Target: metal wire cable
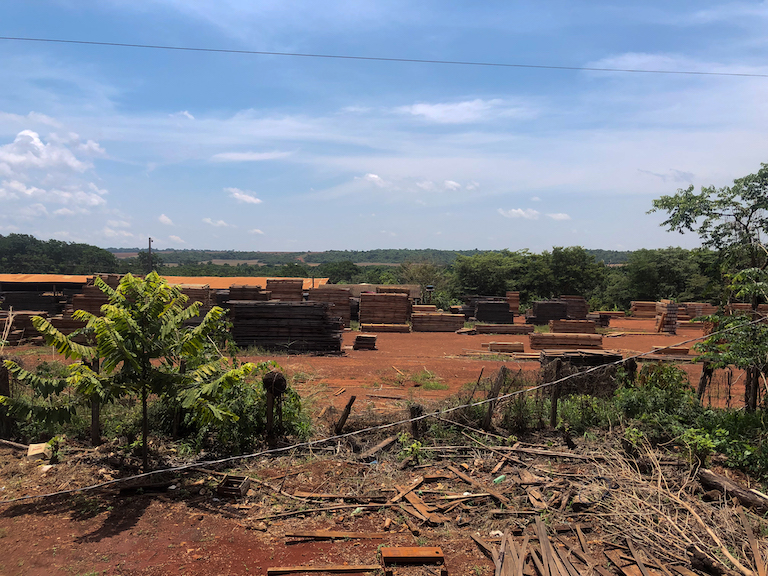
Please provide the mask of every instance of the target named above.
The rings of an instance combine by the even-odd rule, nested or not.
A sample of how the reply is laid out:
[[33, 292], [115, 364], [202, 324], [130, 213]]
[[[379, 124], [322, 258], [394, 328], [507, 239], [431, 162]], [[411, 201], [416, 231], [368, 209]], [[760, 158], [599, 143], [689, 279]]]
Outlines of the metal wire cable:
[[650, 74], [679, 75], [768, 78], [768, 74], [752, 73], [679, 70], [615, 68], [514, 63], [406, 58], [365, 56], [310, 53], [265, 51], [180, 46], [111, 42], [24, 37], [0, 36], [0, 40], [12, 41], [67, 44], [112, 47], [137, 48], [161, 50], [251, 55], [258, 55], [363, 61], [449, 65], [529, 69], [631, 73]]
[[479, 406], [550, 387], [610, 366], [622, 364], [629, 360], [641, 358], [660, 351], [720, 335], [742, 328], [765, 321], [765, 315], [750, 322], [673, 344], [662, 348], [628, 357], [610, 363], [592, 367], [586, 370], [569, 375], [554, 381], [541, 384], [495, 397], [447, 408], [418, 416], [320, 439], [307, 441], [280, 448], [269, 449], [249, 454], [228, 457], [215, 460], [197, 462], [169, 468], [155, 470], [123, 478], [115, 479], [84, 487], [36, 495], [32, 495], [6, 500], [0, 500], [0, 506], [35, 499], [45, 499], [53, 497], [90, 491], [106, 487], [156, 475], [182, 471], [195, 468], [215, 466], [242, 460], [246, 460], [318, 445], [367, 433], [386, 429], [450, 413], [467, 408]]

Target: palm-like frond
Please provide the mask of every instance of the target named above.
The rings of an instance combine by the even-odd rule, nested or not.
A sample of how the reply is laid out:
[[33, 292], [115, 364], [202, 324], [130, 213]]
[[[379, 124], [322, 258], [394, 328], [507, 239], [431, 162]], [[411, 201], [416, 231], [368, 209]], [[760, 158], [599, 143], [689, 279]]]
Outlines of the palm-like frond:
[[36, 330], [41, 334], [48, 345], [52, 346], [61, 354], [68, 358], [75, 358], [90, 361], [95, 357], [96, 351], [94, 348], [76, 343], [63, 334], [44, 318], [37, 316], [32, 318], [32, 323]]

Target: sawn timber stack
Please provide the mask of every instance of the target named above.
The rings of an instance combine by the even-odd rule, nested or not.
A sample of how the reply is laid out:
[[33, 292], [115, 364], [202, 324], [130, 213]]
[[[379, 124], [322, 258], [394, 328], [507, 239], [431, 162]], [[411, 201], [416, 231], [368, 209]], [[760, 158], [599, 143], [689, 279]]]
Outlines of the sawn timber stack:
[[464, 316], [447, 313], [437, 313], [421, 312], [412, 314], [412, 327], [414, 332], [454, 332], [464, 326]]
[[398, 293], [362, 293], [360, 297], [360, 307], [359, 318], [361, 324], [404, 324], [408, 322], [410, 316], [411, 308], [410, 300], [408, 294]]
[[334, 288], [329, 287], [315, 288], [308, 290], [308, 300], [315, 302], [326, 302], [332, 304], [331, 314], [340, 317], [344, 327], [349, 327], [351, 323], [350, 289], [342, 288]]
[[236, 344], [241, 347], [257, 346], [269, 349], [291, 352], [307, 352], [340, 353], [342, 342], [342, 322], [329, 311], [331, 307], [328, 303], [316, 302], [275, 302], [229, 301], [232, 326], [231, 332]]
[[541, 334], [533, 333], [529, 336], [530, 345], [531, 349], [541, 350], [544, 349], [579, 349], [583, 348], [587, 349], [591, 348], [598, 349], [602, 349], [602, 335], [596, 334], [578, 334], [568, 333], [564, 334], [542, 333]]

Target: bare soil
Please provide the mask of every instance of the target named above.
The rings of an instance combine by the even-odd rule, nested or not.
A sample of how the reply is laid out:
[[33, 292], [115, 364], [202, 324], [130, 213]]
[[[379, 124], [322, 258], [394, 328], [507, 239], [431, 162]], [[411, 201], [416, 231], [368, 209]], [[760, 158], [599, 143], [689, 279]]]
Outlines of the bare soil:
[[[377, 546], [442, 546], [450, 575], [492, 575], [494, 567], [467, 535], [472, 531], [488, 539], [491, 530], [509, 527], [511, 519], [491, 519], [489, 512], [495, 502], [463, 512], [471, 520], [463, 525], [461, 507], [447, 523], [436, 526], [423, 525], [420, 536], [413, 535], [402, 518], [408, 515], [389, 508], [347, 508], [280, 518], [262, 518], [298, 508], [312, 509], [341, 504], [339, 500], [302, 502], [288, 496], [297, 490], [357, 495], [379, 490], [390, 496], [417, 476], [445, 472], [447, 465], [465, 463], [467, 472], [484, 484], [493, 487], [491, 469], [500, 457], [476, 447], [455, 454], [445, 453], [425, 468], [401, 470], [398, 458], [391, 454], [374, 465], [357, 462], [346, 445], [278, 458], [249, 461], [237, 471], [262, 480], [241, 500], [218, 498], [213, 491], [220, 475], [191, 471], [171, 477], [162, 489], [121, 492], [111, 489], [0, 506], [0, 575], [165, 575], [264, 574], [270, 566], [376, 563]], [[426, 404], [454, 395], [484, 372], [487, 377], [502, 365], [536, 374], [539, 362], [467, 357], [467, 351], [482, 350], [481, 343], [492, 341], [523, 341], [528, 352], [528, 338], [504, 335], [461, 335], [441, 333], [378, 334], [377, 351], [345, 350], [344, 356], [280, 356], [247, 358], [251, 360], [275, 359], [289, 375], [300, 375], [298, 388], [316, 415], [327, 406], [343, 407], [352, 394], [359, 398], [354, 410], [401, 418], [405, 405], [397, 400], [414, 400]], [[122, 473], [109, 467], [111, 446], [94, 450], [72, 446], [64, 448], [62, 461], [49, 470], [25, 461], [20, 451], [0, 446], [0, 500], [87, 486]], [[651, 351], [653, 346], [668, 346], [701, 335], [698, 331], [669, 336], [653, 333], [653, 320], [613, 320], [611, 330], [624, 334], [604, 338], [604, 347], [630, 354]], [[555, 479], [597, 474], [591, 465], [546, 458], [523, 458], [528, 469]], [[393, 521], [391, 532], [382, 540], [358, 539], [323, 541], [286, 538], [286, 533], [309, 530], [382, 531], [386, 517]], [[48, 349], [15, 349], [28, 367], [53, 357]], [[478, 490], [453, 479], [424, 488], [454, 494]], [[418, 374], [429, 371], [446, 388], [427, 390], [417, 384]], [[561, 438], [542, 438], [542, 448], [564, 450]], [[699, 379], [700, 367], [694, 364], [684, 366], [694, 383]], [[552, 521], [577, 521], [566, 512], [553, 512]], [[435, 574], [434, 569], [417, 569], [396, 574]], [[344, 335], [345, 348], [351, 347], [355, 332]], [[738, 382], [728, 389], [732, 397], [738, 397]]]

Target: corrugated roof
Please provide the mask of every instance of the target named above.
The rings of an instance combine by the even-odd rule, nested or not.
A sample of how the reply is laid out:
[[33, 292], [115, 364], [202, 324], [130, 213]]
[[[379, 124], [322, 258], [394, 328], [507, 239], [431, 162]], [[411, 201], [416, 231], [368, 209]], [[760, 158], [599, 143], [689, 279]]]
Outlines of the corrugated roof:
[[90, 276], [80, 275], [37, 274], [0, 274], [0, 282], [17, 283], [78, 283], [85, 284]]
[[[282, 280], [291, 278], [273, 277], [193, 277], [171, 276], [164, 276], [168, 283], [173, 285], [184, 284], [207, 284], [212, 289], [227, 289], [232, 285], [258, 285], [265, 289], [267, 280]], [[327, 284], [329, 278], [303, 278], [303, 290]]]
[[[164, 276], [169, 284], [206, 285], [213, 289], [228, 289], [232, 284], [245, 285], [259, 285], [265, 288], [267, 280], [272, 279], [280, 280], [286, 278], [270, 277], [198, 277]], [[0, 274], [0, 282], [15, 283], [77, 283], [84, 284], [93, 276], [77, 275], [33, 274]], [[323, 285], [328, 282], [328, 278], [303, 278], [303, 290]]]

